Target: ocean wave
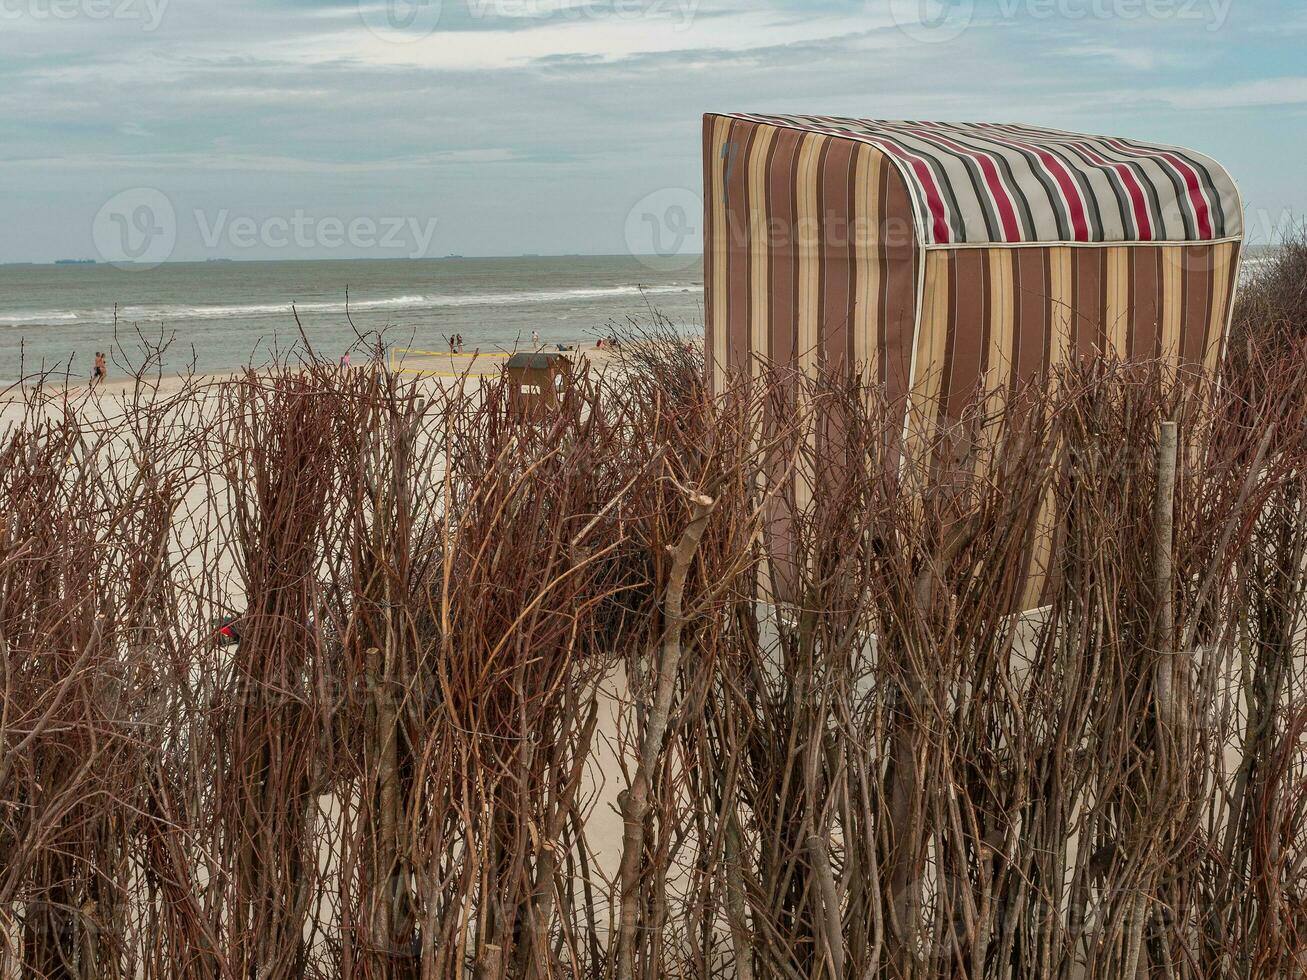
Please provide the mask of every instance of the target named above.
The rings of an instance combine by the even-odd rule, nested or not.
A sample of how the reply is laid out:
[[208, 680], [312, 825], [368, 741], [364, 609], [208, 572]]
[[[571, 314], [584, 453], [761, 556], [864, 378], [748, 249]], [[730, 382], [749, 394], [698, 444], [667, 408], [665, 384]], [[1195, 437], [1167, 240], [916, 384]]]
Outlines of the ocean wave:
[[[415, 294], [379, 299], [351, 300], [347, 307], [350, 312], [503, 306], [576, 302], [631, 296], [689, 292], [698, 287], [680, 283], [654, 286], [630, 285], [457, 294]], [[215, 320], [289, 316], [293, 307], [301, 313], [320, 314], [345, 314], [347, 305], [341, 300], [325, 302], [210, 305], [149, 305], [120, 307], [118, 311], [119, 322]], [[112, 322], [113, 308], [75, 312], [56, 310], [0, 315], [0, 324], [37, 325], [83, 320], [104, 323]]]
[[34, 324], [56, 322], [67, 322], [79, 320], [81, 316], [77, 313], [62, 311], [47, 311], [30, 313], [8, 314], [0, 315], [0, 324]]
[[458, 295], [428, 296], [427, 301], [433, 307], [445, 306], [512, 305], [539, 303], [564, 302], [589, 299], [612, 298], [645, 294], [659, 294], [689, 291], [689, 287], [677, 284], [652, 287], [637, 285], [549, 290]]
[[[191, 306], [126, 307], [119, 310], [120, 320], [146, 319], [181, 320], [210, 319], [226, 319], [281, 315], [289, 315], [293, 308], [302, 312], [344, 312], [347, 308], [344, 302], [246, 304], [237, 305]], [[352, 301], [347, 305], [351, 311], [422, 306], [425, 302], [424, 296], [402, 296], [388, 299]]]

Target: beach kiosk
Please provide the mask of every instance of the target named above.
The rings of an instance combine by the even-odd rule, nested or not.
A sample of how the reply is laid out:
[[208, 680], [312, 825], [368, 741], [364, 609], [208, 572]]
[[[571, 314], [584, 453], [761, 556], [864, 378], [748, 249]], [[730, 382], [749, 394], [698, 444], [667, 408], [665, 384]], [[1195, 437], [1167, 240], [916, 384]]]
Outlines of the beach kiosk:
[[978, 392], [1010, 386], [1084, 352], [1100, 351], [1126, 358], [1161, 358], [1213, 367], [1228, 329], [1240, 258], [1242, 211], [1237, 185], [1217, 162], [1196, 152], [1150, 143], [1015, 125], [886, 121], [814, 116], [708, 113], [704, 118], [706, 347], [714, 388], [732, 371], [757, 372], [765, 362], [857, 366], [883, 386], [891, 402], [954, 418]]
[[572, 376], [572, 361], [562, 353], [551, 352], [516, 353], [506, 362], [505, 371], [509, 379], [510, 406], [514, 414], [527, 419], [540, 418], [560, 405]]

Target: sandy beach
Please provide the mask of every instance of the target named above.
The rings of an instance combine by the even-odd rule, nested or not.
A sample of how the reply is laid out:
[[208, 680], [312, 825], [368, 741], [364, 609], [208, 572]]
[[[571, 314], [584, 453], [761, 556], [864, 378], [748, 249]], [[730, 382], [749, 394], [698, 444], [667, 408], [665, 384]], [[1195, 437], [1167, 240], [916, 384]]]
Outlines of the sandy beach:
[[[174, 396], [188, 389], [207, 388], [244, 377], [241, 372], [223, 372], [207, 374], [185, 374], [151, 371], [133, 377], [111, 367], [107, 379], [99, 382], [81, 381], [54, 375], [47, 376], [39, 383], [0, 385], [0, 405], [13, 405], [39, 387], [46, 397], [65, 396], [78, 402], [85, 395], [91, 401], [115, 403], [127, 396], [158, 399]], [[402, 377], [416, 379], [425, 385], [477, 389], [486, 379], [500, 376], [511, 354], [503, 351], [455, 354], [404, 351], [387, 357], [387, 367]], [[620, 365], [622, 354], [612, 348], [600, 349], [592, 346], [560, 352], [556, 346], [538, 348], [543, 354], [560, 353], [575, 366], [606, 373]], [[358, 371], [367, 369], [361, 357], [353, 357], [350, 367], [338, 370]]]

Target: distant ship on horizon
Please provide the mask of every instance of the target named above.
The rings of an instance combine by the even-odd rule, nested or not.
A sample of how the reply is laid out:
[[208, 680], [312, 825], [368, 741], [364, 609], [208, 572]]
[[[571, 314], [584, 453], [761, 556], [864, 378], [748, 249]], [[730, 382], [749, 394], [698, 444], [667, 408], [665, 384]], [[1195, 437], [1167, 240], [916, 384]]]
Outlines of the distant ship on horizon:
[[91, 265], [97, 265], [96, 260], [90, 259], [62, 259], [57, 261], [53, 264], [60, 266]]

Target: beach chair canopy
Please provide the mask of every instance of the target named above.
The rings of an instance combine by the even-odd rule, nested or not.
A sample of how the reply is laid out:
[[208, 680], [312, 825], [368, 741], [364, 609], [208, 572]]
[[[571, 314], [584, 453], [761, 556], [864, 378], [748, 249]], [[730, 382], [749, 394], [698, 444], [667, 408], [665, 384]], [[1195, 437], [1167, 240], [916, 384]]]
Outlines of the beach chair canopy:
[[895, 398], [939, 406], [943, 415], [954, 415], [979, 392], [1031, 377], [1080, 353], [1098, 351], [1126, 358], [1160, 358], [1214, 366], [1229, 322], [1243, 229], [1239, 190], [1225, 168], [1202, 154], [1158, 144], [1015, 125], [864, 120], [837, 117], [708, 113], [704, 120], [706, 321], [709, 362], [716, 387], [730, 371], [758, 371], [765, 362], [856, 365]]

